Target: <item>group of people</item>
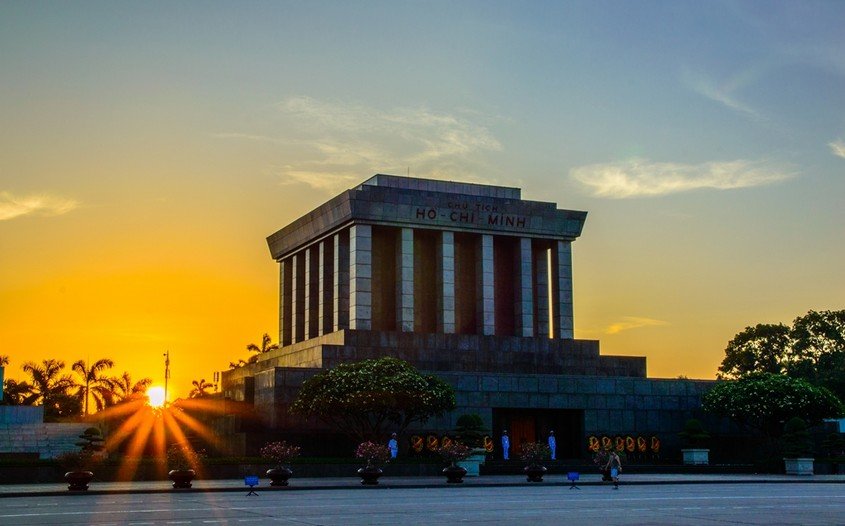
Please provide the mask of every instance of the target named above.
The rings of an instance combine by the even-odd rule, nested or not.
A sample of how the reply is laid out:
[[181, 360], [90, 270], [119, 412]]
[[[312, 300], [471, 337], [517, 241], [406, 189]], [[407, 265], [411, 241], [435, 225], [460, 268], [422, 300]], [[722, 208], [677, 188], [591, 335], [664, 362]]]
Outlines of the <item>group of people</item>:
[[[619, 474], [621, 471], [621, 459], [615, 451], [611, 451], [608, 457], [608, 461], [605, 470], [609, 472], [614, 484], [614, 489], [618, 489]], [[510, 440], [507, 430], [503, 430], [501, 440], [502, 453], [504, 460], [509, 460], [510, 446]], [[398, 455], [399, 447], [396, 433], [392, 433], [391, 437], [388, 443], [388, 447], [391, 457], [395, 459]], [[551, 460], [556, 460], [556, 439], [553, 429], [549, 434], [547, 441], [550, 451], [550, 456]]]

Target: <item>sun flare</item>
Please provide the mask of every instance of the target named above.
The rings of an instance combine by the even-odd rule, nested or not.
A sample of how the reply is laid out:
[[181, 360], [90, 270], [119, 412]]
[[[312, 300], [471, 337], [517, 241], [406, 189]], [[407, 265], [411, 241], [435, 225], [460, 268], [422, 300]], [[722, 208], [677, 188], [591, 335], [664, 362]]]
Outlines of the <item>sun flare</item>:
[[156, 408], [162, 408], [165, 404], [165, 392], [163, 387], [155, 386], [147, 389], [146, 394], [148, 399], [148, 403], [151, 407]]

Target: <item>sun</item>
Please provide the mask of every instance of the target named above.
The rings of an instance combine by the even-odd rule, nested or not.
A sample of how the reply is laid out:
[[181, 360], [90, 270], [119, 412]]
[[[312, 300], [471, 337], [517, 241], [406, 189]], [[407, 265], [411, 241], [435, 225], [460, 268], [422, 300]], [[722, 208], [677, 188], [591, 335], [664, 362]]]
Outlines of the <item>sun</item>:
[[148, 399], [148, 403], [151, 407], [156, 408], [162, 408], [165, 404], [165, 392], [163, 387], [155, 386], [147, 389], [146, 394]]

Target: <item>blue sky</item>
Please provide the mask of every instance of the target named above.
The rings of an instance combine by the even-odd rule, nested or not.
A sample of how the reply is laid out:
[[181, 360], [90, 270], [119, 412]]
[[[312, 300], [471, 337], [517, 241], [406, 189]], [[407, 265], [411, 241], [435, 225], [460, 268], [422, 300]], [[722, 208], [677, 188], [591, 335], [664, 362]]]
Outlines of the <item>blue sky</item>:
[[[129, 339], [128, 367], [137, 356], [167, 345], [188, 355], [214, 347], [209, 370], [222, 368], [263, 332], [276, 333], [276, 274], [262, 238], [335, 194], [379, 172], [520, 186], [524, 196], [590, 212], [583, 237], [575, 244], [576, 336], [602, 340], [603, 353], [647, 355], [652, 375], [713, 377], [727, 340], [749, 323], [789, 321], [811, 309], [842, 309], [845, 202], [845, 2], [3, 2], [0, 10], [0, 248], [5, 270], [0, 279], [0, 330], [13, 346], [38, 340], [32, 356], [49, 356], [51, 338], [71, 339], [73, 349], [108, 348]], [[109, 292], [142, 280], [155, 294], [135, 300]], [[59, 325], [43, 327], [44, 314]], [[215, 320], [229, 319], [225, 331]]]

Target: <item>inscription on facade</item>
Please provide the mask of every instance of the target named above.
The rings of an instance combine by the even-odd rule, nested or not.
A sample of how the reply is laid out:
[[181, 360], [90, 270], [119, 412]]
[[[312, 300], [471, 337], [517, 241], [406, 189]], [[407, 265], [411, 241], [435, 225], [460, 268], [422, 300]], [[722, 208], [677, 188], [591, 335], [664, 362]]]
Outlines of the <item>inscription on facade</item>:
[[482, 203], [448, 202], [446, 208], [416, 207], [414, 218], [417, 221], [447, 222], [488, 227], [499, 227], [524, 229], [527, 225], [527, 218], [516, 214], [509, 214], [499, 210], [499, 206]]

